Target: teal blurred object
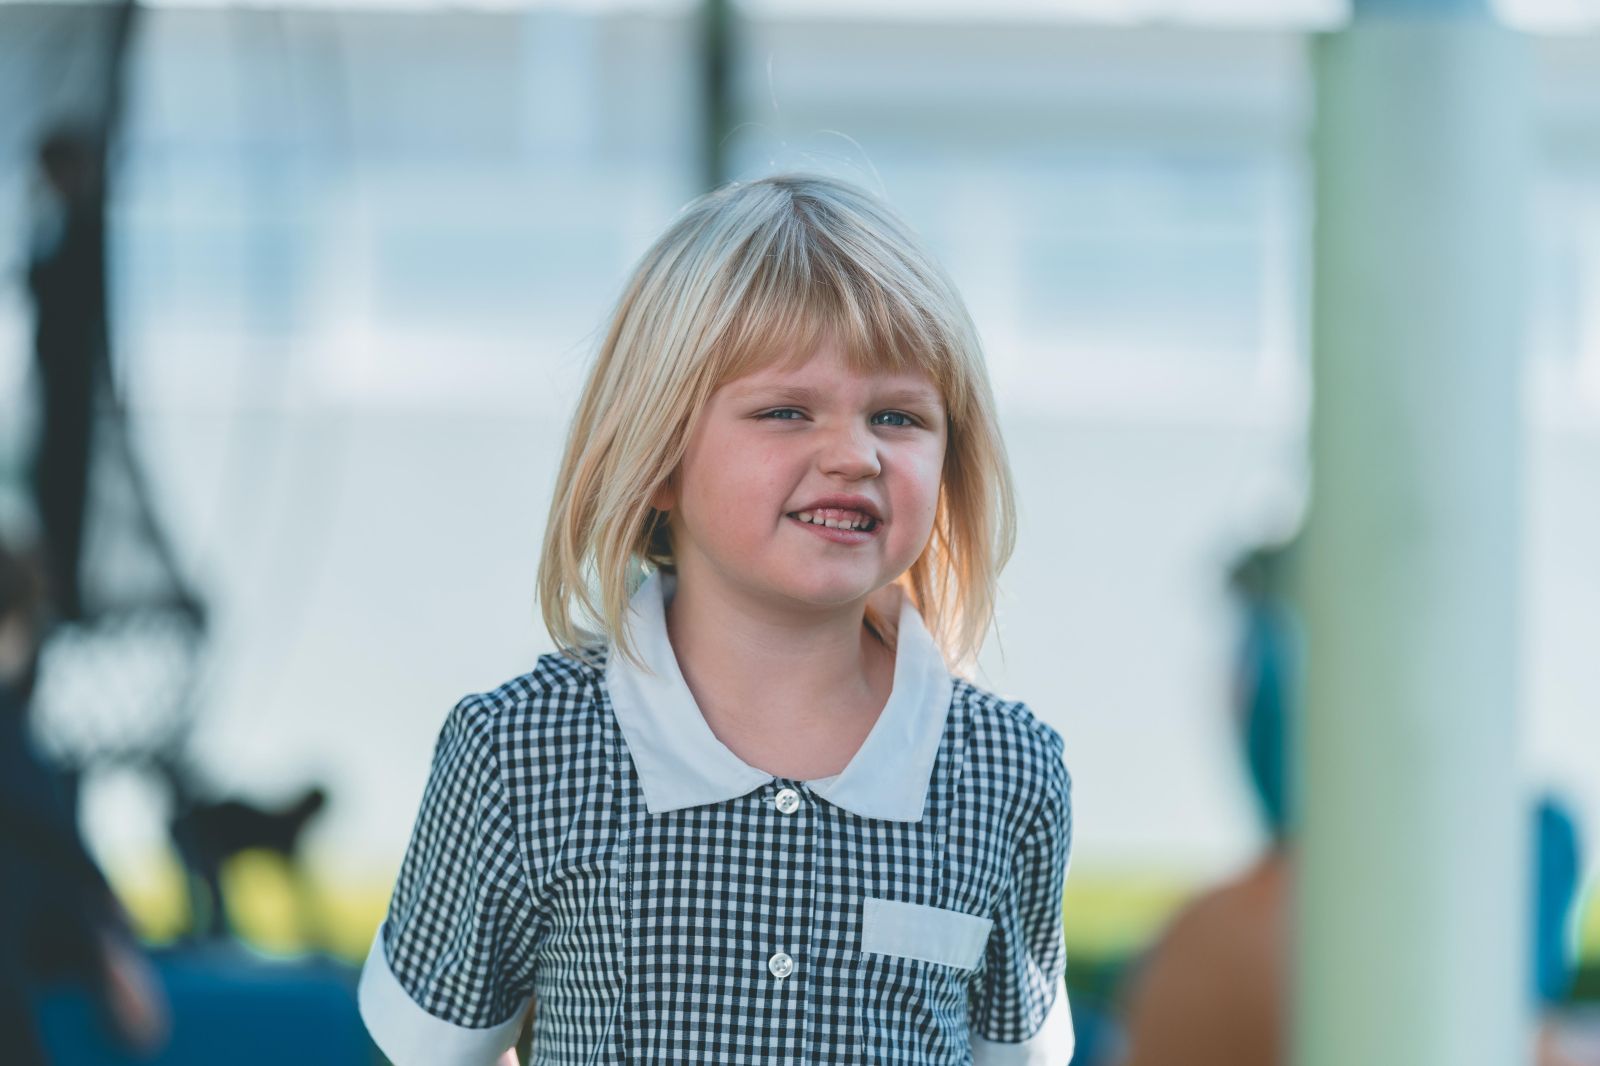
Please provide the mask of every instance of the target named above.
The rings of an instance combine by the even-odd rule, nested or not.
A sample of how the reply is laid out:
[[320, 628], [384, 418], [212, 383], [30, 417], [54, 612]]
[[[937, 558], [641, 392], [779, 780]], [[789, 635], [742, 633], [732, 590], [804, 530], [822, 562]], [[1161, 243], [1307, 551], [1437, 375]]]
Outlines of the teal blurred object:
[[36, 1020], [51, 1062], [57, 1066], [204, 1066], [225, 1062], [232, 1066], [368, 1066], [380, 1061], [360, 1021], [355, 1001], [355, 972], [342, 964], [318, 962], [267, 963], [233, 951], [156, 953], [152, 960], [169, 998], [173, 1032], [165, 1049], [154, 1057], [140, 1058], [121, 1050], [97, 1014], [90, 997], [82, 990], [58, 985], [35, 998]]
[[1247, 691], [1242, 740], [1249, 775], [1267, 831], [1276, 842], [1288, 838], [1292, 827], [1292, 806], [1287, 777], [1287, 763], [1291, 745], [1288, 731], [1292, 718], [1288, 704], [1294, 693], [1296, 638], [1287, 607], [1269, 602], [1255, 602], [1247, 608], [1244, 643]]
[[1579, 838], [1574, 818], [1556, 798], [1546, 795], [1537, 807], [1534, 843], [1536, 871], [1534, 900], [1534, 976], [1537, 1001], [1548, 1007], [1564, 1002], [1570, 993], [1575, 975], [1574, 961], [1567, 932], [1570, 916], [1577, 902], [1580, 874], [1582, 867]]
[[1287, 840], [1294, 828], [1293, 784], [1289, 776], [1293, 726], [1298, 719], [1303, 650], [1296, 610], [1287, 593], [1294, 559], [1292, 542], [1255, 547], [1236, 560], [1228, 574], [1228, 583], [1240, 611], [1237, 659], [1235, 663], [1236, 737], [1265, 828], [1275, 844]]

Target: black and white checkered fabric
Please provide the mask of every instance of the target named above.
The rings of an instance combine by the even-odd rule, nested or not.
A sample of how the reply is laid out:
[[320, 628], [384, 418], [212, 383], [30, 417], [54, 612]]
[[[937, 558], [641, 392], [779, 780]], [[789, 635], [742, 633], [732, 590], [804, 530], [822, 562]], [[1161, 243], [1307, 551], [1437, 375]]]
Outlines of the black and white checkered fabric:
[[[844, 774], [817, 783], [771, 778], [713, 802], [647, 800], [648, 778], [669, 764], [650, 738], [624, 727], [608, 670], [547, 654], [532, 672], [458, 704], [444, 724], [412, 837], [390, 905], [362, 978], [362, 1013], [381, 1048], [396, 1064], [489, 1063], [513, 1043], [530, 998], [535, 1012], [533, 1063], [899, 1064], [1068, 1063], [1073, 1043], [1063, 981], [1061, 902], [1071, 840], [1070, 784], [1059, 735], [1019, 704], [947, 675], [947, 706], [916, 711], [934, 726], [909, 814], [863, 816], [883, 797], [843, 789], [844, 779], [897, 782], [896, 748], [915, 763], [915, 729], [864, 748]], [[901, 656], [916, 619], [902, 613]], [[898, 691], [910, 666], [897, 664]]]

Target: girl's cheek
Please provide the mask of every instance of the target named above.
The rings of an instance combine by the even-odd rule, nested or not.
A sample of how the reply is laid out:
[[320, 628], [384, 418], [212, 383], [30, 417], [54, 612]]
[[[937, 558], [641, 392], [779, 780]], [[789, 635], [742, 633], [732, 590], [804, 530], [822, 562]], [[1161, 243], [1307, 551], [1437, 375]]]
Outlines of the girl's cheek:
[[942, 478], [944, 456], [943, 449], [928, 448], [920, 450], [910, 461], [910, 468], [914, 470], [916, 479], [936, 495]]

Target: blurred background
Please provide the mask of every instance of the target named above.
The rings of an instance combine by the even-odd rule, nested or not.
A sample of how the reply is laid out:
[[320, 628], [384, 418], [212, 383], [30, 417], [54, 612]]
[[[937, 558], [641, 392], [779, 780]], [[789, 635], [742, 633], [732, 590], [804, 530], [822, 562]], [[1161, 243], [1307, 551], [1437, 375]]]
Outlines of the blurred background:
[[[559, 447], [596, 336], [631, 264], [685, 201], [717, 182], [796, 168], [838, 174], [883, 194], [923, 235], [963, 289], [985, 342], [1019, 486], [1022, 532], [978, 682], [1026, 700], [1064, 736], [1075, 785], [1076, 842], [1065, 908], [1080, 1064], [1119, 1062], [1134, 975], [1195, 893], [1248, 872], [1282, 832], [1274, 718], [1292, 713], [1294, 628], [1271, 562], [1302, 521], [1309, 487], [1312, 41], [1351, 18], [1335, 0], [824, 0], [494, 2], [205, 0], [137, 5], [0, 2], [0, 533], [12, 570], [0, 651], [16, 694], [11, 758], [50, 776], [14, 801], [83, 846], [45, 864], [84, 893], [89, 934], [62, 934], [88, 962], [45, 980], [12, 973], [53, 1062], [118, 1062], [117, 1040], [201, 1062], [209, 1033], [260, 1025], [268, 1001], [323, 1026], [306, 1062], [368, 1062], [375, 1055], [353, 1014], [353, 975], [383, 915], [444, 715], [458, 698], [526, 671], [550, 645], [532, 606], [536, 555]], [[1504, 0], [1498, 14], [1531, 36], [1534, 135], [1532, 281], [1521, 367], [1525, 398], [1517, 764], [1544, 911], [1528, 924], [1541, 1012], [1566, 1024], [1575, 1050], [1600, 999], [1600, 904], [1593, 889], [1600, 802], [1600, 24], [1593, 0]], [[6, 899], [25, 897], [37, 874], [8, 864]]]

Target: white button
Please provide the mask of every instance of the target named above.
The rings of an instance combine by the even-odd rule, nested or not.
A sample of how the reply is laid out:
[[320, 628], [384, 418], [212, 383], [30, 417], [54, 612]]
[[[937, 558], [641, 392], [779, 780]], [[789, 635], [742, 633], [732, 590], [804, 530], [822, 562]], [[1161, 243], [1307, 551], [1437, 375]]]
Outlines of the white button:
[[786, 787], [781, 789], [776, 793], [774, 801], [777, 809], [784, 814], [793, 813], [800, 805], [799, 795], [795, 790]]
[[794, 968], [794, 963], [791, 957], [784, 953], [780, 952], [771, 956], [768, 962], [769, 971], [775, 977], [781, 979], [790, 975]]

